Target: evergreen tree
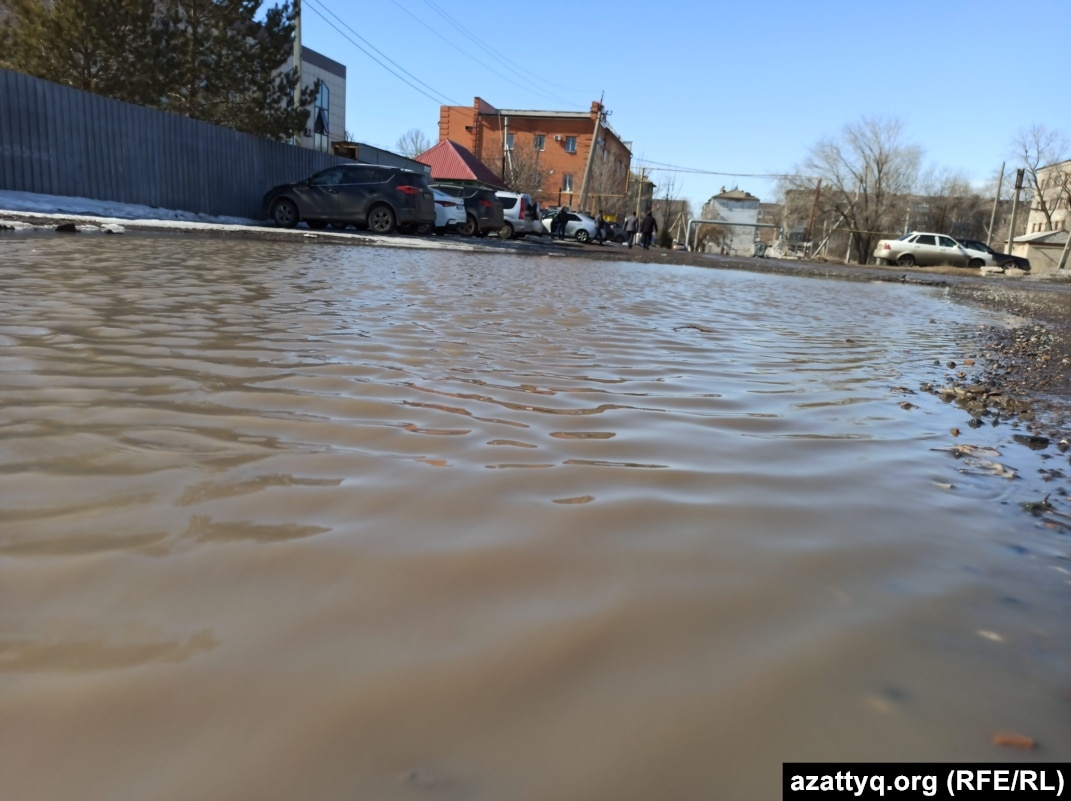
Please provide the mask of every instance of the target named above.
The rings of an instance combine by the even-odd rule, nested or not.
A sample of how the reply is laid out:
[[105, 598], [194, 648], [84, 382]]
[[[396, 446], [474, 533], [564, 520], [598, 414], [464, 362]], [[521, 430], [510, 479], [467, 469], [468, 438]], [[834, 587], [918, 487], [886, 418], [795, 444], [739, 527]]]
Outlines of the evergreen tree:
[[293, 70], [281, 71], [293, 50], [295, 7], [285, 3], [267, 10], [262, 21], [255, 20], [261, 5], [260, 0], [161, 0], [158, 25], [159, 71], [168, 77], [162, 107], [181, 114], [271, 138], [286, 139], [305, 128], [317, 87], [309, 87], [302, 91], [301, 108], [294, 109], [294, 89], [297, 78]]
[[11, 16], [0, 30], [0, 64], [45, 79], [130, 102], [156, 107], [257, 135], [284, 140], [305, 129], [318, 86], [303, 89], [299, 107], [294, 105], [295, 72], [281, 69], [292, 54], [296, 6], [286, 2], [266, 10], [258, 22], [262, 0], [6, 0]]
[[66, 85], [130, 102], [148, 104], [155, 102], [155, 72], [153, 68], [153, 0], [8, 0], [10, 14], [1, 43], [6, 54], [5, 63], [11, 68]]

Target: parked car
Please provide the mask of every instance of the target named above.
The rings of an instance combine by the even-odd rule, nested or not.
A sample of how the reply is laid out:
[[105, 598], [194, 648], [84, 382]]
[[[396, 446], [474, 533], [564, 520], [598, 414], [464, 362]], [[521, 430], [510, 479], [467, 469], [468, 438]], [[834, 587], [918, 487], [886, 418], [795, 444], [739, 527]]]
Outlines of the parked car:
[[1025, 271], [1030, 271], [1031, 267], [1028, 259], [1024, 257], [1016, 256], [996, 251], [986, 244], [977, 240], [957, 238], [961, 245], [971, 250], [980, 251], [990, 255], [994, 263], [1004, 269], [1011, 267]]
[[463, 200], [466, 213], [466, 221], [458, 227], [457, 232], [465, 236], [484, 236], [489, 233], [499, 231], [503, 223], [503, 214], [502, 207], [493, 190], [480, 187], [439, 183], [430, 184], [432, 189], [436, 189]]
[[434, 226], [421, 225], [417, 229], [417, 233], [428, 233], [433, 229], [435, 233], [440, 234], [457, 231], [467, 218], [463, 200], [431, 186], [435, 207], [435, 219]]
[[977, 268], [993, 263], [991, 255], [982, 251], [968, 249], [950, 236], [926, 232], [912, 232], [894, 240], [879, 240], [872, 254], [878, 264], [897, 264], [904, 267], [945, 265]]
[[528, 194], [505, 191], [499, 191], [495, 193], [503, 209], [503, 222], [499, 230], [499, 238], [508, 239], [524, 236], [529, 233], [535, 233], [539, 220], [537, 216], [538, 207]]
[[[587, 243], [595, 238], [596, 230], [595, 218], [583, 213], [571, 211], [567, 213], [566, 236], [574, 238], [581, 243]], [[553, 221], [558, 211], [551, 210], [544, 213], [542, 223], [545, 231], [553, 234]]]
[[435, 225], [435, 203], [425, 175], [411, 170], [381, 165], [345, 164], [323, 170], [300, 182], [275, 186], [264, 195], [263, 206], [275, 223], [282, 227], [292, 227], [302, 220], [311, 228], [323, 228], [329, 223], [340, 228], [352, 224], [383, 234], [397, 230], [414, 230], [420, 225]]

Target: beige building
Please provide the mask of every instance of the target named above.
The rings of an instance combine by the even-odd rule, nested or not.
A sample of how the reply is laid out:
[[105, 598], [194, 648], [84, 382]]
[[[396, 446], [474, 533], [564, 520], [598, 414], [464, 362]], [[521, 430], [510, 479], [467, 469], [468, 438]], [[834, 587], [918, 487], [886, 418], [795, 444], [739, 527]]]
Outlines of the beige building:
[[1026, 235], [1050, 231], [1068, 230], [1071, 226], [1071, 207], [1071, 159], [1039, 169], [1037, 177], [1039, 189], [1037, 196], [1032, 201], [1026, 229]]
[[1068, 240], [1071, 235], [1071, 160], [1066, 160], [1043, 168], [1038, 171], [1038, 192], [1031, 203], [1025, 234], [1014, 238], [1012, 254], [1029, 258], [1033, 274], [1051, 274], [1061, 269], [1069, 269]]

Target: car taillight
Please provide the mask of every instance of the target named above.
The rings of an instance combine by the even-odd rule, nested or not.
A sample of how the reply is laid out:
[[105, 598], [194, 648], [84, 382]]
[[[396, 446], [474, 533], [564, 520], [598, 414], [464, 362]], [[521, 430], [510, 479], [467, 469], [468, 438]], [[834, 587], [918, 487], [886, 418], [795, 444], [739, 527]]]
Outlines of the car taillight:
[[492, 206], [491, 202], [487, 200], [480, 200], [478, 204], [484, 207], [488, 207], [488, 208]]
[[423, 191], [421, 187], [405, 185], [397, 186], [398, 191], [402, 192], [403, 194], [414, 195], [419, 194]]
[[526, 216], [525, 199], [522, 197], [519, 202], [519, 219], [524, 219]]
[[884, 250], [891, 250], [891, 248], [890, 244], [886, 242], [883, 247]]

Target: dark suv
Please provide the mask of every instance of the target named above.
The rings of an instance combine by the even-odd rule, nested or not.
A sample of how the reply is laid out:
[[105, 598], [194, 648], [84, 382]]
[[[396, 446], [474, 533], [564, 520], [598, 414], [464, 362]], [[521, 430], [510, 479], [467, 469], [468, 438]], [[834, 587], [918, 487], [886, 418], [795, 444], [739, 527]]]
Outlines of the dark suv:
[[322, 228], [329, 223], [340, 228], [353, 224], [381, 234], [393, 232], [396, 228], [403, 231], [413, 230], [422, 225], [435, 225], [435, 209], [433, 197], [424, 174], [396, 167], [362, 164], [343, 164], [323, 170], [298, 183], [275, 186], [264, 195], [263, 206], [276, 224], [282, 227], [291, 227], [304, 220], [310, 228]]
[[471, 186], [435, 183], [431, 187], [463, 200], [466, 212], [466, 220], [464, 225], [458, 227], [457, 232], [466, 236], [485, 236], [500, 229], [503, 223], [503, 212], [494, 190]]

